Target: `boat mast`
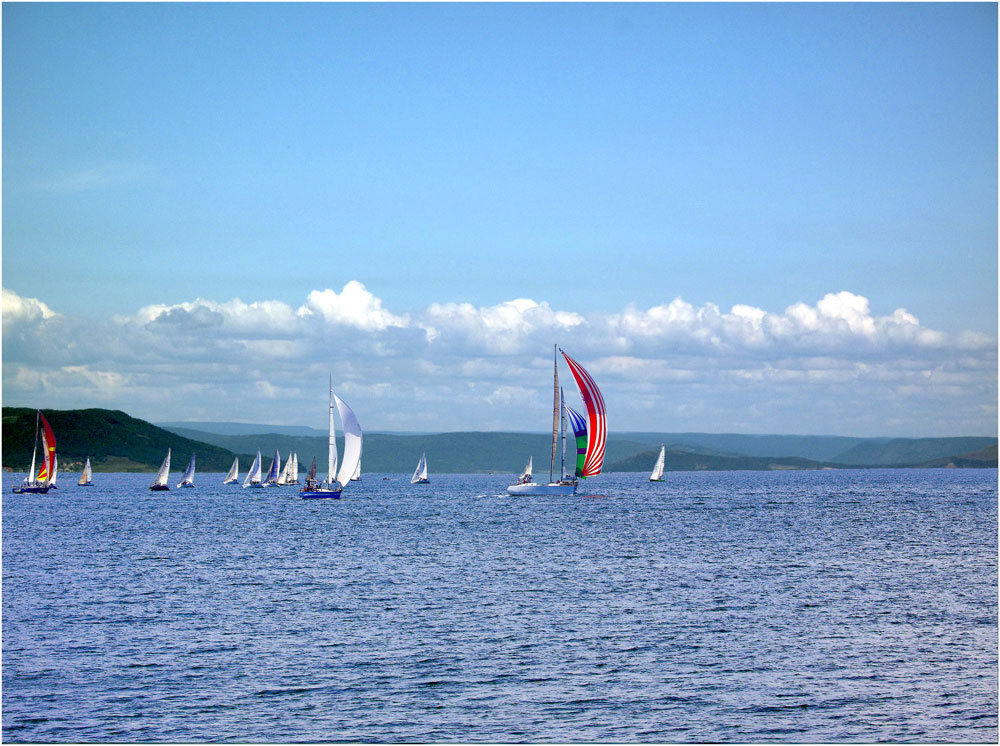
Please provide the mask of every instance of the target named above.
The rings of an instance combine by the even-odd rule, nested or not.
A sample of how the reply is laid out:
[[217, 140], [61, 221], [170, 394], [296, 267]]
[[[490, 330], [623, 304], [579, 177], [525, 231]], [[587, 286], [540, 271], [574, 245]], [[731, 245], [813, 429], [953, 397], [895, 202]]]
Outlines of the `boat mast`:
[[335, 477], [334, 455], [335, 443], [334, 423], [333, 406], [332, 373], [330, 377], [329, 404], [329, 433], [328, 456], [328, 484], [332, 485]]
[[560, 480], [564, 479], [566, 475], [565, 465], [566, 453], [566, 408], [563, 388], [560, 386], [560, 423], [562, 447]]
[[554, 460], [556, 454], [559, 424], [560, 394], [558, 375], [557, 345], [554, 345], [554, 394], [552, 442], [550, 468], [550, 483], [554, 482], [553, 476], [554, 470]]
[[38, 432], [40, 411], [36, 409], [36, 429], [34, 443], [32, 460], [30, 470], [26, 481], [32, 484], [35, 480], [35, 474], [36, 456], [38, 436]]

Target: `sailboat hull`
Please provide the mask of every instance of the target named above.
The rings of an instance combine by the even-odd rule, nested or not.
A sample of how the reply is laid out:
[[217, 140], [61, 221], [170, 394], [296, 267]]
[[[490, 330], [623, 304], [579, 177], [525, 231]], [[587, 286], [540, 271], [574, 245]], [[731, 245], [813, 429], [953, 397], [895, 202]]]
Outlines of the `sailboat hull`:
[[543, 484], [528, 483], [512, 485], [507, 488], [508, 495], [569, 496], [575, 494], [576, 485], [555, 483]]
[[12, 492], [19, 494], [24, 493], [39, 494], [43, 494], [47, 493], [49, 489], [49, 485], [45, 485], [41, 486], [14, 486]]
[[304, 499], [320, 499], [324, 498], [329, 499], [341, 499], [342, 489], [326, 489], [316, 488], [308, 490], [304, 489], [300, 491], [300, 497]]
[[170, 488], [166, 485], [153, 485], [148, 488], [152, 491], [169, 491]]
[[429, 479], [417, 479], [415, 480], [411, 480], [411, 484], [429, 484]]

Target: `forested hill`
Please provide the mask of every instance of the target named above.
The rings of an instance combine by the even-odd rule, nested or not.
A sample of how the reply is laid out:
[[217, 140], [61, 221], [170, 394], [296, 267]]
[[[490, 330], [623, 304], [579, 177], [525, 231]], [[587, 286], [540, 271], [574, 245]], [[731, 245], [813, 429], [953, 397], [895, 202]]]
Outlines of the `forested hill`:
[[[56, 440], [60, 472], [79, 471], [88, 456], [95, 471], [155, 471], [163, 461], [168, 448], [172, 449], [172, 466], [174, 470], [183, 469], [192, 453], [196, 454], [198, 471], [227, 471], [235, 455], [224, 448], [191, 439], [163, 429], [118, 410], [85, 409], [80, 410], [43, 410], [44, 415], [52, 427]], [[2, 462], [4, 467], [26, 472], [30, 466], [35, 435], [36, 409], [2, 407]]]

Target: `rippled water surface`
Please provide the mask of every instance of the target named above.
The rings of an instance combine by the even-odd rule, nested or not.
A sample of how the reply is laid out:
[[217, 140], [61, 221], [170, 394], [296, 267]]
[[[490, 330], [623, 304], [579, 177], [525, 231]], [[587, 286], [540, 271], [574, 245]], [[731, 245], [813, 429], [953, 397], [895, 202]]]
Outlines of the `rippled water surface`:
[[341, 501], [303, 501], [290, 489], [248, 490], [219, 484], [223, 475], [198, 474], [197, 489], [150, 493], [151, 475], [96, 475], [93, 489], [67, 483], [47, 496], [11, 494], [17, 475], [3, 475], [3, 738], [9, 741], [561, 741], [997, 741], [997, 474], [996, 470], [676, 473], [653, 485], [641, 474], [603, 475], [589, 482], [603, 496], [562, 498], [501, 497], [510, 475], [433, 475], [430, 486], [410, 486], [406, 477], [371, 475], [349, 487]]

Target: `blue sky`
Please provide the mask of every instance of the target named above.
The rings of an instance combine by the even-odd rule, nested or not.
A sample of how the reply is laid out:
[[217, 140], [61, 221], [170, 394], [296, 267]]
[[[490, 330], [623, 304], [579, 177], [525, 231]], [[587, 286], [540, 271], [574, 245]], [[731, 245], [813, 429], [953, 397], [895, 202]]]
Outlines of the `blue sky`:
[[[367, 404], [375, 426], [399, 429], [543, 429], [544, 382], [509, 373], [538, 365], [558, 336], [577, 344], [619, 403], [621, 429], [864, 434], [954, 434], [996, 432], [997, 241], [997, 10], [994, 4], [111, 4], [3, 5], [3, 184], [4, 402], [58, 406], [118, 406], [151, 419], [232, 419], [305, 424], [297, 408], [312, 405], [311, 378], [330, 366], [314, 348], [327, 344], [352, 360], [339, 385]], [[38, 361], [27, 343], [33, 324], [101, 329], [104, 350], [55, 349]], [[178, 351], [144, 363], [114, 351], [135, 333]], [[460, 389], [471, 398], [433, 423], [420, 423], [420, 395], [452, 402]], [[189, 392], [190, 418], [153, 396], [157, 383]], [[163, 336], [167, 317], [201, 323], [189, 336]], [[692, 377], [659, 386], [649, 383], [649, 365]], [[227, 373], [223, 353], [227, 339], [249, 357]], [[323, 318], [326, 328], [296, 328], [305, 317]], [[233, 412], [255, 390], [270, 398]], [[196, 367], [184, 359], [190, 345], [202, 345]], [[835, 368], [841, 389], [820, 382]], [[263, 360], [287, 343], [284, 361]]]

